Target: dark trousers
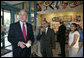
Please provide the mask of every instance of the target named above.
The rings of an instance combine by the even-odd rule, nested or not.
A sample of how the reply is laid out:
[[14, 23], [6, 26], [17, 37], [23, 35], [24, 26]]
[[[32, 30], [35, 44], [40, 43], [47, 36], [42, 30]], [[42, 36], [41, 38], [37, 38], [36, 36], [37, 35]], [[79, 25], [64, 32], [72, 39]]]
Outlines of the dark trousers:
[[53, 55], [52, 56], [52, 51], [49, 49], [48, 51], [44, 50], [41, 50], [42, 57], [52, 57]]
[[26, 48], [22, 49], [14, 50], [13, 52], [13, 57], [30, 57], [31, 51]]
[[42, 57], [47, 57], [47, 53], [45, 51], [41, 51]]
[[65, 57], [65, 41], [61, 40], [63, 41], [59, 41], [60, 46], [61, 50], [61, 56], [64, 57]]

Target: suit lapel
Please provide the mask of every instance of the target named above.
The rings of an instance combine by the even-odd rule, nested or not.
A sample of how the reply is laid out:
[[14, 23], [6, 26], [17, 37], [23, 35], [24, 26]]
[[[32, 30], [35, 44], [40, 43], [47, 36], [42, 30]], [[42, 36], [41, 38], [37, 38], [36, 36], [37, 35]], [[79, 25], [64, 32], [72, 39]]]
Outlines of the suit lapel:
[[18, 22], [18, 32], [20, 36], [20, 40], [21, 39], [25, 41], [23, 35], [20, 24], [20, 22]]
[[[18, 24], [17, 28], [18, 26], [18, 32], [21, 39], [25, 42], [23, 35], [20, 24], [20, 22], [18, 22], [17, 26]], [[30, 24], [26, 23], [27, 31], [27, 36], [26, 34], [27, 38], [26, 38], [28, 42], [29, 36], [29, 25]]]

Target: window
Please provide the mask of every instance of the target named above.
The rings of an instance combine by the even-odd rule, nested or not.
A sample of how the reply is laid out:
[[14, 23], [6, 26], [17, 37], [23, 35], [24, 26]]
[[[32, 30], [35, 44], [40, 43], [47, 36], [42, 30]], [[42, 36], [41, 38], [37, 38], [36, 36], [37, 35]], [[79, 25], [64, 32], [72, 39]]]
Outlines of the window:
[[19, 13], [17, 11], [15, 14], [15, 22], [18, 22], [19, 20]]
[[4, 37], [5, 36], [4, 40], [5, 38], [5, 46], [8, 46], [12, 44], [9, 42], [7, 37], [8, 35], [9, 28], [10, 24], [11, 14], [9, 10], [4, 10], [4, 25], [6, 28], [6, 29]]
[[11, 16], [10, 11], [6, 10], [4, 10], [4, 24], [6, 27], [6, 31], [10, 30], [9, 29], [10, 24], [10, 20]]
[[2, 8], [1, 10], [1, 17], [2, 15]]

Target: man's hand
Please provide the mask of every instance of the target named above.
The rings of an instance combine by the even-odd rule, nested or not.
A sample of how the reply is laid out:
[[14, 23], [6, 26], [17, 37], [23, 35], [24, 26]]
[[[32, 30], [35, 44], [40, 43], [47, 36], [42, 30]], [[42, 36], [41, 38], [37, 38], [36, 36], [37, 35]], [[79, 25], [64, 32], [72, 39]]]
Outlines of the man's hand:
[[40, 33], [41, 35], [44, 30], [44, 28], [40, 28]]
[[30, 47], [32, 42], [31, 41], [30, 39], [25, 45], [29, 48]]
[[20, 41], [19, 40], [18, 44], [21, 48], [25, 48], [25, 43]]
[[32, 43], [30, 39], [27, 43], [31, 43], [30, 44]]
[[40, 31], [43, 32], [44, 30], [44, 28], [41, 28]]

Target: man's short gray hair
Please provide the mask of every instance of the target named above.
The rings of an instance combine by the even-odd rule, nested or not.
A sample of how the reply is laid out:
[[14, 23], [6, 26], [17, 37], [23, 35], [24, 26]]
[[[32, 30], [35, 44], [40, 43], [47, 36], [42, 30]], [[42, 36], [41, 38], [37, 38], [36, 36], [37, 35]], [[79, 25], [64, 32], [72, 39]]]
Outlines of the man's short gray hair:
[[27, 12], [26, 13], [27, 15], [28, 11], [25, 9], [23, 9], [19, 11], [19, 15], [21, 11]]

